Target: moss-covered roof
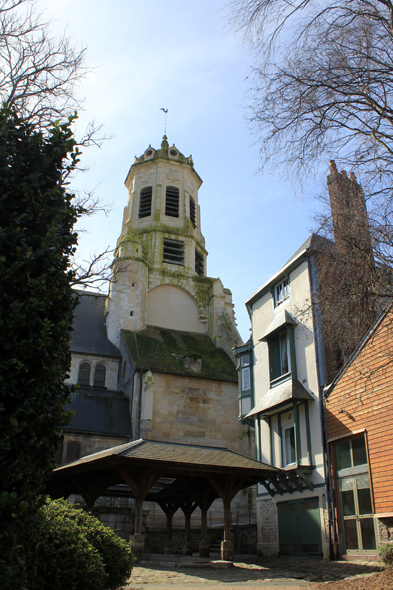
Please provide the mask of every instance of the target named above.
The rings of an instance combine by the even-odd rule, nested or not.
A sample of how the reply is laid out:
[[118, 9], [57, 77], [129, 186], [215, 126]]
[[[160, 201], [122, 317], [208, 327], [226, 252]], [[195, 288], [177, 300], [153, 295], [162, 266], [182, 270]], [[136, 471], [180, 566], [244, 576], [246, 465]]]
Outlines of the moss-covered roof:
[[[234, 363], [223, 349], [216, 347], [212, 340], [204, 334], [180, 331], [153, 326], [149, 326], [145, 329], [135, 332], [127, 330], [122, 330], [123, 339], [134, 364], [138, 369], [149, 370], [160, 373], [180, 375], [231, 382], [237, 382], [237, 373]], [[187, 357], [198, 364], [198, 358], [201, 362], [200, 372], [187, 369], [184, 363]]]

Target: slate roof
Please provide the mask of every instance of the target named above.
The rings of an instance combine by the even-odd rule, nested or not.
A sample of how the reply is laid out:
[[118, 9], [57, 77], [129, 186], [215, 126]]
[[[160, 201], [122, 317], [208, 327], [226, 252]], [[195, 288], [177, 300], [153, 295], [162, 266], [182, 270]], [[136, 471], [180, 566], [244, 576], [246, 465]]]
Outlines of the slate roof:
[[129, 400], [124, 394], [114, 391], [89, 388], [81, 388], [76, 392], [71, 394], [71, 405], [66, 407], [74, 411], [75, 414], [68, 425], [62, 429], [65, 431], [72, 431], [96, 433], [117, 436], [131, 436], [131, 423], [129, 409]]
[[121, 457], [177, 464], [190, 469], [194, 466], [201, 466], [214, 468], [264, 470], [278, 473], [280, 470], [269, 465], [224, 448], [176, 443], [140, 439], [114, 447], [83, 457], [76, 461], [60, 467], [54, 470], [55, 474], [83, 464], [92, 463], [112, 457]]
[[85, 353], [120, 358], [121, 356], [120, 352], [117, 348], [107, 337], [105, 323], [105, 304], [106, 296], [99, 294], [87, 294], [80, 292], [80, 299], [75, 311], [73, 326], [74, 330], [72, 335], [71, 350], [73, 352]]
[[[136, 368], [166, 374], [182, 375], [237, 383], [238, 379], [235, 365], [224, 350], [215, 346], [212, 340], [206, 335], [198, 333], [180, 331], [148, 325], [146, 329], [135, 332], [122, 329], [122, 336], [126, 346]], [[184, 356], [194, 359], [201, 359], [201, 372], [195, 372], [186, 368], [183, 363]]]

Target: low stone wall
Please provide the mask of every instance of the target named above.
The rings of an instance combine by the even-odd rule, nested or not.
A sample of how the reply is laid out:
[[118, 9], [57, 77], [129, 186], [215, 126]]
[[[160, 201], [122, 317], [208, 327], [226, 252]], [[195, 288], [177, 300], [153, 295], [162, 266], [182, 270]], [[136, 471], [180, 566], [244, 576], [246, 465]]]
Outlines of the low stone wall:
[[257, 527], [256, 522], [255, 524], [241, 525], [237, 526], [233, 528], [234, 546], [234, 552], [237, 554], [241, 554], [256, 555], [257, 551]]
[[[146, 553], [163, 553], [166, 545], [166, 528], [155, 528], [147, 527], [146, 532], [145, 549]], [[173, 548], [173, 553], [181, 555], [184, 544], [184, 529], [172, 529], [172, 539], [171, 544]], [[201, 529], [191, 529], [190, 534], [190, 541], [193, 553], [199, 551], [199, 542], [201, 539]], [[223, 538], [223, 529], [218, 529], [208, 529], [208, 539], [211, 545], [219, 544]]]
[[[256, 554], [257, 538], [257, 528], [255, 523], [250, 525], [241, 525], [233, 528], [232, 535], [235, 547], [235, 553], [242, 554]], [[146, 553], [163, 553], [166, 545], [166, 528], [159, 528], [147, 527], [146, 534], [145, 549]], [[171, 543], [174, 554], [181, 554], [184, 544], [184, 529], [172, 529], [172, 539]], [[223, 528], [208, 528], [208, 540], [212, 546], [218, 549], [223, 538]], [[198, 552], [199, 548], [199, 542], [201, 539], [201, 529], [191, 529], [190, 536], [190, 541], [193, 552]]]

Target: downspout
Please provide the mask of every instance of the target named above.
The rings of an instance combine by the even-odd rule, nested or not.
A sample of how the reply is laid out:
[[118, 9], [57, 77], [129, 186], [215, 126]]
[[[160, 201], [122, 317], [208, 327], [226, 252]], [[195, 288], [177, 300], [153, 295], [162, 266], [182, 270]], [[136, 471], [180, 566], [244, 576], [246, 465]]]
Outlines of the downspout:
[[330, 461], [327, 438], [326, 418], [324, 408], [324, 390], [327, 380], [327, 374], [326, 361], [323, 338], [321, 311], [320, 303], [318, 299], [320, 290], [317, 267], [317, 263], [315, 255], [309, 254], [307, 258], [311, 292], [312, 313], [314, 332], [314, 336], [319, 397], [322, 440], [325, 489], [325, 493], [328, 516], [329, 556], [332, 561], [335, 557], [332, 539], [332, 527], [334, 526], [333, 517], [331, 480], [330, 475]]
[[139, 352], [137, 340], [136, 331], [134, 331], [134, 335], [140, 370], [140, 383], [138, 400], [137, 421], [137, 441], [140, 437], [140, 428], [141, 414], [143, 383], [144, 372], [142, 368]]

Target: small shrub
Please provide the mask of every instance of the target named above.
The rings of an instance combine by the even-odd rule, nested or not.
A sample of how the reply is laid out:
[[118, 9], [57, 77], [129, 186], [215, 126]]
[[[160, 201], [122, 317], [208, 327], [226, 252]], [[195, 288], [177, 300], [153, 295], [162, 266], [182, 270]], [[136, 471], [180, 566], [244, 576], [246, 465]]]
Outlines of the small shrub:
[[386, 566], [389, 567], [393, 565], [393, 544], [388, 543], [378, 548], [378, 552], [379, 556]]
[[114, 532], [106, 527], [97, 519], [90, 514], [69, 504], [64, 500], [50, 500], [38, 512], [35, 536], [32, 540], [28, 566], [29, 590], [100, 590], [116, 590], [126, 582], [131, 573], [134, 558], [127, 542], [116, 536]]

